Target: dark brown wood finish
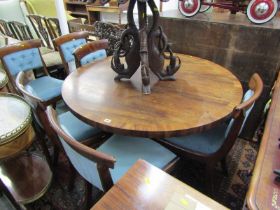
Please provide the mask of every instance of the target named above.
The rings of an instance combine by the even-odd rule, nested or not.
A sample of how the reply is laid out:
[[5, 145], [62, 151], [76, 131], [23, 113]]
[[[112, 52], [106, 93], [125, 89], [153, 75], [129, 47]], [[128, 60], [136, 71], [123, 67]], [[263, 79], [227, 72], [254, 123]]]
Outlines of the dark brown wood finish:
[[[242, 125], [245, 118], [244, 112], [249, 109], [254, 102], [259, 98], [262, 92], [263, 88], [263, 83], [261, 79], [258, 74], [254, 74], [251, 78], [249, 85], [250, 89], [254, 91], [253, 96], [248, 99], [244, 102], [238, 105], [233, 109], [232, 116], [234, 120], [232, 125], [220, 146], [215, 152], [209, 153], [204, 153], [200, 151], [190, 149], [187, 147], [183, 147], [171, 141], [167, 141], [164, 139], [153, 139], [158, 142], [172, 151], [179, 156], [183, 158], [189, 158], [194, 159], [200, 161], [206, 165], [206, 175], [207, 173], [206, 183], [208, 186], [209, 193], [213, 193], [214, 187], [213, 183], [214, 169], [217, 163], [221, 160], [223, 170], [227, 175], [226, 158], [228, 153], [234, 144], [239, 134]], [[211, 139], [211, 136], [208, 137]]]
[[246, 204], [249, 209], [280, 209], [280, 185], [279, 180], [276, 179], [276, 176], [273, 172], [274, 169], [280, 169], [280, 164], [279, 160], [280, 154], [279, 145], [280, 129], [279, 131], [280, 123], [280, 74], [278, 74], [278, 78], [275, 84], [270, 109], [265, 124], [265, 128], [257, 158], [253, 173], [247, 194], [246, 199]]
[[28, 40], [33, 39], [33, 36], [28, 26], [28, 25], [25, 24], [20, 22], [15, 21], [11, 21], [10, 23], [9, 21], [9, 24], [15, 37], [19, 40]]
[[[200, 209], [212, 209], [219, 210], [227, 208], [178, 180], [143, 160], [138, 160], [129, 170], [104, 196], [98, 203], [91, 208], [91, 210], [112, 209], [116, 210], [131, 209], [199, 209], [194, 207], [196, 207], [200, 206]], [[192, 207], [194, 208], [186, 208], [188, 207]]]
[[149, 95], [143, 95], [141, 91], [141, 78], [139, 70], [130, 80], [119, 82], [114, 80], [115, 74], [110, 67], [110, 57], [106, 59], [85, 66], [70, 74], [66, 79], [63, 85], [62, 92], [63, 99], [71, 110], [81, 119], [92, 125], [109, 132], [126, 135], [157, 138], [186, 135], [192, 133], [199, 132], [215, 126], [231, 115], [233, 108], [241, 102], [243, 91], [240, 83], [236, 77], [226, 69], [209, 61], [195, 57], [178, 54], [182, 61], [182, 66], [176, 77], [176, 81], [160, 81], [153, 75], [151, 75], [151, 85], [153, 94]]
[[77, 68], [81, 66], [81, 59], [85, 56], [93, 52], [103, 49], [107, 49], [108, 47], [108, 40], [106, 39], [101, 39], [103, 40], [99, 40], [91, 42], [90, 42], [76, 49], [73, 53], [75, 57], [76, 66]]
[[49, 18], [45, 17], [46, 23], [47, 21], [47, 25], [48, 33], [49, 33], [52, 40], [62, 35], [59, 23], [59, 20], [56, 18]]
[[48, 24], [45, 17], [40, 15], [30, 14], [31, 15], [27, 15], [27, 16], [31, 23], [35, 32], [36, 32], [37, 36], [38, 37], [42, 39], [44, 46], [51, 48], [53, 48], [52, 43], [52, 41], [50, 39], [51, 37], [49, 33], [47, 28]]
[[61, 45], [67, 42], [77, 39], [81, 39], [83, 38], [88, 39], [89, 35], [89, 32], [85, 31], [78, 31], [80, 32], [75, 32], [61, 36], [53, 40], [55, 47], [59, 52], [62, 59], [65, 70], [67, 75], [70, 73], [68, 64], [65, 59], [63, 53], [61, 49]]

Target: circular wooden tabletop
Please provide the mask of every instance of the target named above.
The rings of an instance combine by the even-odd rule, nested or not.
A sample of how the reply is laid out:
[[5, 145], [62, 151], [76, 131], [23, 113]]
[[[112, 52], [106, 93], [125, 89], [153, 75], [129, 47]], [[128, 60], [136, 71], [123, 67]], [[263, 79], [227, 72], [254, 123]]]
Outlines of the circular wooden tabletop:
[[182, 61], [181, 69], [176, 73], [176, 81], [159, 81], [155, 76], [151, 74], [151, 89], [152, 93], [149, 95], [144, 95], [141, 90], [142, 86], [140, 73], [139, 69], [130, 80], [120, 81], [115, 81], [114, 78], [116, 74], [110, 67], [111, 57], [85, 66], [72, 73], [66, 78], [62, 88], [62, 96], [65, 102], [73, 113], [82, 120], [105, 131], [123, 135], [156, 138], [179, 136], [197, 132], [213, 127], [229, 116], [235, 106], [241, 102], [243, 94], [243, 89], [238, 79], [228, 70], [212, 62], [196, 57], [178, 54]]

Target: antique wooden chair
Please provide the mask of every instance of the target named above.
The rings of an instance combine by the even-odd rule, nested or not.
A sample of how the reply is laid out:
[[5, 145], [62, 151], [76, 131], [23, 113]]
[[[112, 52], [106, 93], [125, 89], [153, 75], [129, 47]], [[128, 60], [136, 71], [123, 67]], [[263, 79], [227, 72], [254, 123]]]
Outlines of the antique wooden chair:
[[164, 139], [155, 139], [155, 141], [163, 145], [172, 151], [179, 156], [185, 158], [189, 158], [194, 159], [206, 164], [206, 181], [208, 181], [207, 185], [210, 185], [210, 193], [212, 192], [213, 182], [212, 180], [214, 168], [217, 162], [221, 161], [222, 167], [226, 174], [227, 173], [226, 164], [226, 156], [234, 144], [236, 139], [243, 128], [245, 122], [253, 107], [255, 102], [261, 94], [263, 89], [263, 83], [259, 75], [255, 73], [251, 78], [249, 84], [249, 89], [244, 96], [243, 102], [235, 107], [231, 115], [232, 119], [230, 121], [228, 125], [224, 123], [218, 126], [204, 132], [181, 137], [168, 138]]
[[9, 23], [11, 30], [14, 35], [15, 38], [22, 41], [26, 40], [30, 40], [34, 38], [28, 26], [28, 25], [25, 24], [17, 21], [10, 21]]
[[91, 62], [101, 59], [106, 58], [107, 56], [105, 49], [107, 49], [108, 45], [108, 40], [104, 39], [102, 40], [100, 40], [87, 43], [83, 45], [78, 48], [73, 52], [75, 59], [76, 66], [77, 68]]
[[16, 38], [12, 32], [9, 26], [8, 22], [2, 19], [0, 19], [0, 32], [4, 35], [14, 38]]
[[[64, 123], [59, 116], [57, 116], [54, 109], [50, 106], [47, 109], [48, 118], [52, 127], [58, 135], [65, 151], [72, 164], [82, 177], [86, 180], [88, 184], [91, 184], [97, 187], [104, 192], [108, 191], [126, 172], [137, 160], [141, 158], [158, 167], [166, 171], [170, 171], [178, 159], [175, 154], [166, 149], [159, 144], [151, 140], [143, 138], [130, 137], [115, 135], [111, 137], [99, 147], [96, 150], [82, 144], [74, 138], [69, 131], [70, 130], [65, 129]], [[87, 194], [91, 196], [91, 193]]]
[[43, 42], [44, 46], [45, 46], [52, 49], [54, 48], [51, 39], [51, 37], [48, 31], [47, 27], [48, 25], [45, 17], [40, 15], [30, 14], [31, 15], [27, 15], [27, 16], [31, 23], [35, 32], [36, 32], [37, 36], [43, 40]]
[[[30, 40], [26, 41], [20, 42], [18, 44], [7, 46], [0, 49], [0, 58], [4, 67], [4, 68], [8, 75], [10, 81], [15, 92], [20, 92], [29, 102], [32, 106], [36, 115], [47, 134], [50, 139], [55, 143], [56, 136], [50, 128], [46, 117], [45, 110], [48, 105], [55, 105], [57, 101], [61, 99], [61, 88], [63, 81], [50, 77], [45, 64], [40, 53], [39, 48], [41, 45], [41, 40]], [[42, 69], [45, 76], [35, 79], [33, 77], [29, 70], [37, 71]]]
[[76, 69], [75, 60], [73, 53], [75, 49], [76, 49], [82, 45], [86, 44], [87, 38], [89, 37], [89, 33], [85, 31], [81, 31], [79, 32], [75, 32], [61, 36], [53, 40], [56, 48], [57, 48], [61, 56], [64, 66], [66, 73], [67, 74], [68, 74]]
[[61, 36], [62, 35], [61, 30], [59, 24], [59, 20], [56, 18], [51, 18], [45, 17], [46, 23], [47, 21], [47, 26], [48, 32], [51, 38], [51, 40], [52, 40]]

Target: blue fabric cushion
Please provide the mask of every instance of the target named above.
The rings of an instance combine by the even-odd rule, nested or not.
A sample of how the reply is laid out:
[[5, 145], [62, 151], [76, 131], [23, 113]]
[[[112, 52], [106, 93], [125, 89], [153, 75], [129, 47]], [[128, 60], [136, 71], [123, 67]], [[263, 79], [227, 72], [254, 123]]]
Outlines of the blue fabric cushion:
[[72, 54], [76, 48], [77, 48], [82, 45], [86, 43], [86, 40], [84, 39], [75, 39], [77, 40], [73, 40], [65, 43], [61, 45], [61, 49], [65, 60], [67, 62], [74, 61], [74, 59], [75, 59], [73, 54]]
[[28, 49], [9, 54], [9, 55], [4, 56], [3, 59], [8, 69], [13, 76], [14, 76], [20, 72], [21, 71], [25, 71], [34, 69], [38, 68], [43, 67], [42, 61], [39, 53], [39, 49], [37, 48], [31, 48], [33, 49]]
[[81, 141], [89, 138], [100, 132], [101, 132], [101, 130], [97, 128], [91, 126], [85, 123], [77, 118], [69, 111], [66, 112], [58, 116], [58, 120], [62, 129], [69, 135], [78, 141]]
[[81, 64], [82, 66], [86, 64], [90, 63], [94, 61], [106, 58], [107, 56], [105, 49], [101, 49], [103, 50], [99, 50], [91, 53], [85, 56], [81, 59]]
[[227, 128], [227, 125], [224, 123], [221, 125], [211, 129], [204, 132], [199, 133], [181, 137], [175, 137], [166, 139], [166, 141], [179, 146], [188, 150], [189, 150], [206, 154], [210, 154], [214, 153], [220, 148], [223, 143], [225, 139], [224, 135]]
[[109, 139], [96, 150], [106, 153], [115, 157], [116, 159], [115, 169], [111, 169], [111, 175], [115, 184], [127, 171], [138, 159], [143, 159], [155, 166], [159, 168], [162, 168], [168, 164], [172, 160], [176, 157], [176, 155], [159, 144], [155, 142], [150, 139], [131, 137], [116, 135], [114, 135]]
[[61, 89], [63, 82], [62, 80], [59, 80], [49, 76], [45, 76], [34, 80], [31, 80], [25, 87], [25, 89], [33, 95], [39, 98], [44, 101], [46, 101], [55, 97], [61, 95]]

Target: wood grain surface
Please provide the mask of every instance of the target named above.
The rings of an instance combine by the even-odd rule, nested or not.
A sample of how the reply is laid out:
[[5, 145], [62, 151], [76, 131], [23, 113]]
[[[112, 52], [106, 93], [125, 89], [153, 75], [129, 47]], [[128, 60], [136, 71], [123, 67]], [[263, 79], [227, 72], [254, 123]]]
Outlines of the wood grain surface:
[[279, 144], [280, 130], [280, 75], [279, 73], [275, 87], [272, 99], [272, 101], [268, 116], [265, 124], [265, 128], [257, 158], [250, 184], [246, 199], [246, 203], [249, 209], [280, 209], [280, 181], [276, 179], [276, 176], [273, 172], [274, 169], [280, 169], [280, 162], [279, 160], [280, 154]]
[[228, 209], [199, 192], [150, 164], [142, 160], [138, 160], [120, 180], [106, 193], [98, 203], [91, 208], [91, 210], [99, 210], [104, 209], [108, 210], [112, 209], [116, 210], [127, 209], [131, 210], [138, 209], [149, 209], [158, 210], [162, 209], [171, 210], [182, 210], [187, 209], [192, 210], [197, 210], [202, 209], [207, 210], [214, 209], [212, 210]]
[[176, 81], [159, 81], [152, 73], [151, 84], [152, 94], [148, 95], [143, 95], [141, 89], [141, 80], [139, 69], [134, 76], [129, 80], [119, 82], [114, 80], [115, 74], [110, 66], [111, 57], [104, 60], [98, 61], [80, 68], [67, 77], [63, 85], [62, 92], [63, 99], [75, 115], [90, 124], [109, 132], [127, 135], [155, 138], [159, 138], [184, 135], [205, 130], [216, 125], [229, 116], [235, 106], [241, 102], [243, 91], [239, 80], [228, 70], [212, 62], [195, 57], [179, 54], [182, 61], [182, 65], [176, 76]]

